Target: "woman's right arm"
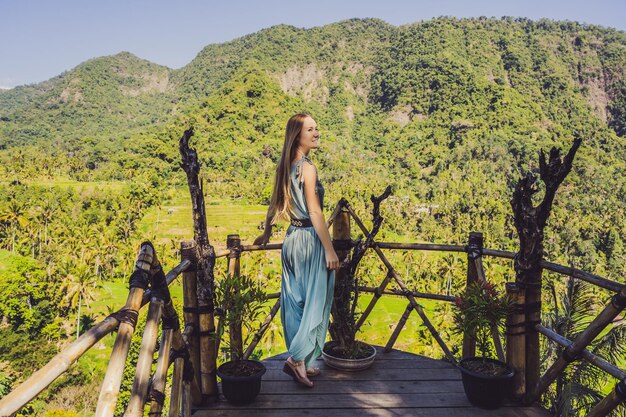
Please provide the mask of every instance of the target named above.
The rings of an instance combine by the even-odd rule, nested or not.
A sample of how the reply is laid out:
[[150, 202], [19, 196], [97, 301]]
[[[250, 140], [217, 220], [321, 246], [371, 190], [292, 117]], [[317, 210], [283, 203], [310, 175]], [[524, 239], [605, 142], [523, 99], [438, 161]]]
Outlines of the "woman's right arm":
[[268, 207], [268, 210], [265, 221], [264, 230], [263, 234], [259, 236], [254, 240], [253, 244], [256, 245], [266, 245], [269, 241], [271, 236], [272, 226], [272, 215], [270, 214], [270, 210]]

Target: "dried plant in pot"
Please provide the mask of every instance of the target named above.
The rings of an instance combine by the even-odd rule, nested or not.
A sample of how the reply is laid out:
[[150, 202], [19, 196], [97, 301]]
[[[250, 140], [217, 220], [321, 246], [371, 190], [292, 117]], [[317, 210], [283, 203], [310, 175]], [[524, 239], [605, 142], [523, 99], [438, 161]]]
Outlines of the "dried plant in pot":
[[221, 340], [226, 328], [228, 331], [228, 345], [221, 349], [228, 360], [218, 367], [217, 374], [221, 379], [223, 396], [230, 402], [237, 405], [243, 405], [252, 403], [260, 391], [262, 377], [266, 371], [265, 365], [257, 360], [244, 359], [243, 347], [253, 333], [253, 326], [262, 311], [266, 296], [258, 282], [244, 275], [233, 275], [225, 274], [218, 282], [216, 289], [216, 299], [221, 307], [217, 310], [220, 318], [217, 330], [217, 337]]
[[463, 358], [459, 363], [465, 392], [468, 399], [473, 405], [485, 408], [498, 408], [509, 395], [514, 373], [513, 369], [503, 362], [493, 358], [495, 350], [492, 335], [496, 332], [501, 332], [505, 320], [511, 309], [512, 304], [510, 298], [505, 294], [499, 295], [494, 285], [484, 281], [474, 281], [469, 284], [455, 302], [457, 308], [454, 312], [455, 332], [469, 335], [475, 339], [480, 355], [475, 357]]

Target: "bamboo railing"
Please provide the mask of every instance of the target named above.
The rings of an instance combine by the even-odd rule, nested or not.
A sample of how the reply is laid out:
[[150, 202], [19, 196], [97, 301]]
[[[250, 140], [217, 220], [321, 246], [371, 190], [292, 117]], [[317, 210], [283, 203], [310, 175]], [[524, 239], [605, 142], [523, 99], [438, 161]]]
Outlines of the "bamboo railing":
[[[142, 245], [130, 283], [130, 291], [126, 305], [84, 334], [55, 357], [44, 367], [0, 401], [0, 416], [13, 414], [62, 374], [85, 352], [99, 340], [116, 329], [118, 333], [100, 395], [96, 412], [96, 416], [113, 416], [130, 342], [135, 327], [138, 310], [145, 304], [150, 304], [130, 400], [125, 416], [143, 416], [145, 406], [149, 403], [151, 416], [163, 414], [167, 370], [173, 363], [174, 369], [171, 383], [169, 416], [190, 416], [194, 407], [214, 401], [217, 397], [217, 385], [211, 383], [214, 376], [218, 340], [211, 339], [212, 352], [201, 344], [212, 324], [201, 326], [201, 317], [207, 314], [207, 307], [199, 302], [199, 281], [197, 275], [200, 253], [194, 240], [181, 243], [181, 264], [165, 275], [149, 242]], [[507, 320], [506, 344], [502, 343], [496, 329], [492, 329], [492, 337], [499, 357], [515, 370], [514, 397], [527, 404], [535, 402], [572, 360], [584, 360], [620, 380], [612, 392], [597, 405], [589, 415], [596, 417], [605, 416], [626, 398], [626, 372], [587, 350], [588, 346], [626, 307], [626, 286], [577, 269], [542, 261], [542, 268], [582, 280], [615, 293], [611, 301], [585, 331], [572, 341], [529, 319], [525, 301], [525, 287], [519, 283], [507, 283], [506, 290], [517, 306]], [[482, 234], [471, 232], [466, 245], [378, 242], [370, 238], [369, 246], [388, 271], [378, 287], [359, 286], [358, 291], [374, 295], [356, 325], [361, 327], [382, 296], [404, 297], [407, 301], [406, 308], [390, 335], [384, 350], [391, 351], [412, 313], [416, 312], [448, 361], [456, 365], [457, 361], [417, 300], [424, 299], [454, 303], [456, 296], [409, 290], [382, 250], [451, 252], [467, 254], [467, 283], [488, 280], [489, 271], [484, 270], [482, 258], [487, 256], [514, 260], [515, 253], [484, 248]], [[531, 324], [533, 330], [565, 348], [560, 358], [552, 364], [536, 385], [528, 387], [528, 375], [539, 371], [528, 369], [526, 333]], [[354, 222], [362, 233], [369, 237], [370, 232], [346, 200], [341, 199], [327, 222], [329, 227], [342, 215], [333, 234], [336, 250], [346, 252], [356, 243], [350, 240], [350, 221]], [[230, 235], [225, 250], [214, 252], [213, 259], [226, 258], [226, 270], [232, 274], [238, 273], [242, 254], [255, 251], [280, 250], [283, 244], [243, 245], [237, 235]], [[266, 299], [275, 301], [244, 351], [243, 358], [250, 358], [280, 309], [279, 294], [267, 294]], [[170, 282], [183, 273], [184, 323], [182, 331], [167, 288]], [[475, 355], [476, 341], [466, 335], [463, 340], [462, 357]], [[150, 374], [159, 323], [163, 327], [155, 373]]]
[[[538, 369], [528, 370], [526, 335], [530, 322], [526, 307], [524, 286], [514, 282], [507, 283], [506, 290], [516, 307], [506, 320], [506, 345], [501, 342], [497, 329], [493, 326], [491, 333], [498, 357], [514, 369], [513, 397], [526, 404], [535, 402], [559, 373], [574, 359], [582, 359], [620, 380], [609, 395], [597, 405], [589, 415], [596, 417], [605, 416], [626, 399], [626, 372], [584, 349], [624, 308], [626, 301], [626, 286], [591, 273], [541, 260], [541, 268], [578, 279], [616, 293], [609, 305], [575, 341], [569, 341], [541, 324], [532, 323], [533, 330], [566, 348], [563, 355], [530, 390], [527, 384], [527, 373], [538, 373]], [[464, 253], [468, 254], [467, 283], [477, 280], [486, 281], [488, 273], [483, 268], [482, 258], [486, 256], [514, 260], [516, 255], [512, 252], [483, 248], [482, 233], [471, 232], [467, 245], [451, 245], [416, 243], [372, 242], [371, 247], [389, 272], [378, 287], [359, 286], [359, 291], [373, 294], [372, 300], [361, 315], [358, 326], [362, 325], [383, 295], [407, 298], [408, 303], [383, 350], [390, 351], [413, 311], [417, 312], [422, 321], [441, 348], [444, 355], [451, 363], [458, 363], [416, 300], [421, 298], [453, 303], [457, 297], [440, 294], [432, 294], [409, 290], [381, 250], [426, 251]], [[215, 257], [229, 257], [229, 271], [239, 267], [238, 263], [242, 253], [263, 250], [281, 250], [281, 243], [263, 245], [242, 245], [217, 252]], [[346, 200], [341, 199], [326, 225], [332, 225], [339, 213], [346, 212], [366, 236], [370, 233]], [[249, 357], [281, 306], [277, 300], [254, 336], [253, 341], [246, 351], [245, 358]], [[463, 343], [462, 356], [466, 357], [475, 355], [476, 341], [465, 335]], [[338, 251], [344, 249], [348, 238], [340, 231], [333, 240]], [[400, 288], [392, 289], [386, 288], [393, 281]], [[238, 255], [232, 256], [234, 250]], [[347, 227], [342, 225], [342, 231]]]
[[[105, 318], [102, 322], [95, 325], [54, 357], [43, 367], [34, 373], [25, 381], [0, 400], [0, 416], [10, 416], [18, 411], [65, 372], [86, 352], [105, 336], [117, 329], [118, 333], [99, 398], [97, 415], [113, 415], [128, 349], [136, 323], [139, 309], [149, 302], [153, 293], [153, 288], [148, 289], [150, 278], [150, 272], [154, 266], [158, 264], [153, 246], [148, 241], [141, 245], [135, 265], [135, 270], [131, 276], [129, 284], [130, 289], [127, 301], [123, 308]], [[163, 277], [165, 285], [169, 285], [174, 279], [190, 266], [190, 262], [184, 260]]]

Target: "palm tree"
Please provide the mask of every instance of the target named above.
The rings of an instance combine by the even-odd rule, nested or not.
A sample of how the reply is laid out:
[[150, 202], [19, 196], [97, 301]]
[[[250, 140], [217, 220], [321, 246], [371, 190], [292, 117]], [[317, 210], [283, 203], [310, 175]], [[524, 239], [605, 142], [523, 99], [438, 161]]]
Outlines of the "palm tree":
[[[553, 415], [558, 417], [587, 415], [593, 406], [604, 397], [603, 388], [607, 386], [607, 374], [583, 360], [573, 362], [557, 379], [553, 389], [545, 394]], [[589, 284], [570, 277], [560, 298], [554, 281], [548, 284], [552, 299], [552, 311], [543, 317], [544, 323], [569, 340], [574, 340], [592, 321], [604, 306], [599, 293]], [[626, 342], [626, 324], [621, 320], [616, 322], [604, 333], [597, 337], [587, 349], [593, 353], [615, 364], [625, 363], [626, 357], [623, 347]], [[561, 354], [564, 347], [546, 339], [546, 357], [543, 363], [553, 363]], [[625, 415], [625, 408], [617, 408], [613, 415]]]
[[84, 301], [88, 306], [90, 302], [94, 300], [95, 292], [97, 285], [97, 277], [93, 272], [89, 265], [81, 263], [77, 265], [72, 262], [65, 260], [61, 267], [61, 273], [67, 277], [61, 287], [66, 293], [63, 299], [69, 309], [77, 309], [77, 337], [78, 339], [80, 327], [81, 307]]
[[8, 223], [11, 236], [10, 240], [11, 252], [15, 252], [15, 243], [17, 236], [18, 229], [26, 227], [30, 221], [26, 216], [24, 206], [14, 198], [11, 198], [6, 206], [2, 210], [0, 213], [0, 222]]

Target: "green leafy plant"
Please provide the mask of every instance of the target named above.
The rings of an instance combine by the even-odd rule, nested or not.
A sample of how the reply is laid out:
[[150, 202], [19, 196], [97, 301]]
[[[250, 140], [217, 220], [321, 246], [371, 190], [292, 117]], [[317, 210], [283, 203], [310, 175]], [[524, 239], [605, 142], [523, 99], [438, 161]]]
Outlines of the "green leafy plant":
[[456, 326], [455, 331], [459, 333], [467, 334], [476, 339], [476, 341], [482, 357], [492, 357], [495, 350], [491, 336], [492, 329], [501, 330], [505, 319], [511, 308], [512, 303], [509, 297], [505, 294], [499, 295], [494, 285], [484, 281], [474, 281], [467, 285], [463, 292], [458, 296], [455, 302], [457, 308], [454, 312], [454, 319]]
[[226, 354], [226, 359], [236, 360], [243, 359], [244, 347], [248, 342], [254, 331], [254, 325], [262, 312], [266, 299], [266, 295], [261, 286], [261, 282], [245, 275], [223, 273], [222, 277], [217, 280], [216, 293], [216, 304], [220, 306], [219, 311], [220, 318], [217, 330], [217, 337], [221, 339], [228, 327], [228, 345], [221, 350]]

